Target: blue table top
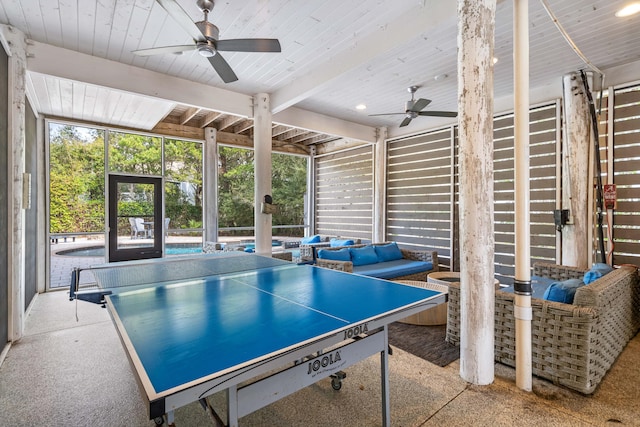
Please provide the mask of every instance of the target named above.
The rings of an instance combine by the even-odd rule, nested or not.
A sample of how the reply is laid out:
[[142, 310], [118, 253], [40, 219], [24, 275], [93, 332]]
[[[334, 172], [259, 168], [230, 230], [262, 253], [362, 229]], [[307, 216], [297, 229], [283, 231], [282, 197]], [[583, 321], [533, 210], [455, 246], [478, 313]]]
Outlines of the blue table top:
[[108, 297], [108, 304], [120, 333], [132, 346], [126, 350], [139, 359], [143, 370], [139, 375], [147, 376], [156, 393], [172, 390], [225, 371], [244, 363], [286, 350], [299, 344], [374, 318], [439, 294], [431, 290], [305, 265], [285, 264], [255, 270], [179, 281], [138, 289], [124, 290]]

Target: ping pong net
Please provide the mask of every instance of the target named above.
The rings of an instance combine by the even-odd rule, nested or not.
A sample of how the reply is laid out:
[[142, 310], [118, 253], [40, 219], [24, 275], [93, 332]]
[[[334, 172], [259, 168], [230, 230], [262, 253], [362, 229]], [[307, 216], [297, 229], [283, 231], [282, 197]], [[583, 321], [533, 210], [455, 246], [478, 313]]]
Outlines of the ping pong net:
[[[105, 304], [105, 296], [126, 287], [153, 286], [186, 280], [203, 278], [213, 276], [253, 271], [285, 265], [292, 263], [278, 259], [240, 252], [228, 252], [217, 254], [204, 254], [192, 257], [159, 258], [148, 260], [131, 261], [98, 265], [83, 269], [76, 268], [72, 274], [70, 289], [70, 300], [78, 299], [98, 304]], [[83, 271], [92, 273], [95, 283], [89, 288], [79, 289], [80, 275]]]

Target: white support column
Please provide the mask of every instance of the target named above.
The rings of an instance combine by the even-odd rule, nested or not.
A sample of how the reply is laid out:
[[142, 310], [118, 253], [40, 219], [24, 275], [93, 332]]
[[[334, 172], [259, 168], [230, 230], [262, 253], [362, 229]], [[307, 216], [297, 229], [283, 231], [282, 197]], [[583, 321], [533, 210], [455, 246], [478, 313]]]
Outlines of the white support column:
[[10, 341], [16, 341], [22, 338], [24, 330], [25, 298], [25, 278], [24, 245], [25, 231], [24, 227], [25, 215], [23, 208], [23, 174], [25, 170], [25, 112], [26, 88], [25, 84], [26, 72], [26, 38], [22, 32], [13, 27], [4, 25], [0, 27], [2, 42], [9, 56], [8, 71], [8, 127], [7, 131], [8, 153], [7, 171], [8, 175], [8, 196], [7, 200], [8, 224], [9, 247], [7, 251], [8, 285], [9, 293], [8, 306], [9, 312], [8, 316], [9, 324], [8, 337]]
[[374, 160], [374, 197], [373, 216], [374, 220], [372, 237], [374, 242], [382, 242], [386, 239], [385, 230], [385, 195], [386, 189], [385, 185], [386, 171], [386, 150], [387, 128], [377, 128], [377, 140], [375, 145]]
[[565, 125], [563, 143], [563, 169], [562, 186], [563, 190], [562, 207], [570, 210], [570, 222], [562, 229], [562, 256], [563, 264], [584, 268], [588, 268], [592, 246], [589, 236], [590, 220], [588, 202], [589, 198], [588, 193], [593, 190], [589, 180], [590, 159], [589, 154], [592, 148], [592, 132], [588, 101], [579, 72], [563, 76]]
[[514, 119], [515, 153], [515, 253], [516, 258], [514, 287], [515, 291], [514, 312], [516, 327], [516, 384], [521, 390], [532, 391], [531, 319], [532, 321], [530, 262], [530, 231], [529, 138], [529, 63], [528, 0], [514, 0], [514, 102], [515, 106]]
[[494, 379], [494, 246], [493, 147], [493, 61], [496, 0], [458, 0], [458, 93], [460, 164], [460, 204], [461, 312], [460, 374], [463, 379], [473, 384], [484, 385], [492, 383]]
[[[265, 93], [259, 93], [254, 98], [254, 139], [255, 191], [254, 195], [255, 203], [255, 227], [256, 253], [271, 256], [272, 250], [272, 214], [262, 213], [261, 208], [265, 195], [272, 195], [271, 163], [272, 143], [272, 117], [270, 109], [270, 104], [269, 95]], [[277, 200], [273, 200], [274, 204], [277, 204]]]
[[218, 157], [217, 134], [217, 129], [210, 127], [205, 128], [204, 167], [204, 173], [205, 209], [204, 217], [205, 225], [205, 233], [204, 240], [213, 242], [218, 241], [218, 180]]

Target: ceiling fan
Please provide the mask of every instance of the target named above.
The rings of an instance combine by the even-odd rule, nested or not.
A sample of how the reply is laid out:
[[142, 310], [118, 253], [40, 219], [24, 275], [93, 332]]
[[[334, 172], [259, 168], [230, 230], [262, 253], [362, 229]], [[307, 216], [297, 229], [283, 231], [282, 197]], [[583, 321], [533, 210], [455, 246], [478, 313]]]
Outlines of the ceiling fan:
[[176, 0], [156, 0], [167, 12], [194, 40], [194, 44], [162, 47], [137, 50], [131, 53], [141, 56], [149, 56], [158, 54], [179, 53], [195, 49], [202, 56], [208, 59], [215, 70], [226, 84], [238, 80], [237, 76], [219, 52], [224, 51], [253, 52], [281, 52], [281, 47], [278, 39], [263, 39], [265, 38], [219, 40], [219, 28], [208, 21], [208, 15], [214, 7], [214, 0], [196, 0], [197, 5], [204, 14], [204, 20], [197, 22], [193, 22], [189, 15], [180, 7]]
[[411, 121], [413, 119], [419, 116], [455, 117], [457, 116], [457, 112], [441, 111], [422, 111], [426, 106], [430, 104], [431, 100], [420, 98], [416, 100], [413, 97], [419, 86], [411, 86], [407, 89], [411, 94], [411, 100], [407, 101], [406, 104], [405, 112], [395, 113], [372, 114], [371, 116], [398, 115], [405, 115], [405, 119], [401, 122], [400, 127], [407, 126]]

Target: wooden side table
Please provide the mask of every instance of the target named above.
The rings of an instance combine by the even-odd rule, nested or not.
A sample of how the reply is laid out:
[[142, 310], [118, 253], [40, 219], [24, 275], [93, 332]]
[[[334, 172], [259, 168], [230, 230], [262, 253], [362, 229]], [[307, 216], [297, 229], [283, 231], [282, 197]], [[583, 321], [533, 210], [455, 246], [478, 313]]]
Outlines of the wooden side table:
[[[436, 306], [412, 315], [398, 321], [399, 322], [416, 325], [442, 325], [447, 323], [447, 303], [443, 303]], [[430, 283], [422, 281], [400, 280], [396, 282], [408, 285], [415, 286], [440, 292], [444, 293], [448, 293], [448, 286], [440, 284]]]
[[[454, 282], [460, 282], [460, 272], [440, 271], [428, 274], [427, 279], [428, 283], [436, 284], [448, 286], [449, 283]], [[494, 282], [495, 288], [497, 291], [500, 287], [500, 283], [497, 279]]]

